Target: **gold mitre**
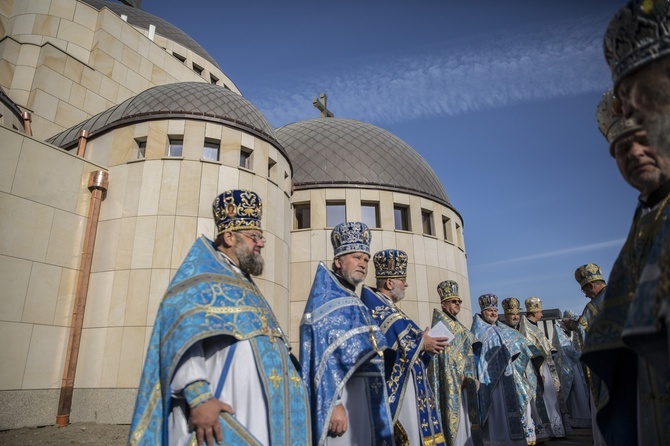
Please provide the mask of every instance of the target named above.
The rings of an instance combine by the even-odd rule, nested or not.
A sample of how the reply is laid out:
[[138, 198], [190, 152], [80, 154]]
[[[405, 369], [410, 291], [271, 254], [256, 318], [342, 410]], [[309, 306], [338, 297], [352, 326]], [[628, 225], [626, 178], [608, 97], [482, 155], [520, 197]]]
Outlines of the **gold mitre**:
[[520, 304], [519, 300], [513, 297], [510, 297], [503, 300], [501, 305], [502, 305], [505, 315], [512, 314], [510, 315], [515, 315], [520, 313]]
[[591, 282], [601, 280], [599, 281], [604, 281], [604, 278], [601, 269], [598, 265], [593, 263], [589, 263], [581, 266], [575, 271], [575, 279], [579, 284], [581, 288]]
[[529, 313], [540, 311], [542, 311], [542, 301], [537, 297], [532, 296], [534, 297], [530, 297], [525, 300], [525, 304], [526, 312]]

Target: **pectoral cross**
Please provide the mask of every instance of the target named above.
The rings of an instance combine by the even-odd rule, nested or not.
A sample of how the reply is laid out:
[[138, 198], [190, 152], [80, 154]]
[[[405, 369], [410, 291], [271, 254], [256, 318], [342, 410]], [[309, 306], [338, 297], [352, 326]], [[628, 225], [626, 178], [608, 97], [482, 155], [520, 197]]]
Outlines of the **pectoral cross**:
[[313, 98], [313, 105], [321, 111], [321, 117], [334, 117], [334, 115], [331, 111], [327, 109], [327, 97], [325, 93], [321, 93], [319, 98]]

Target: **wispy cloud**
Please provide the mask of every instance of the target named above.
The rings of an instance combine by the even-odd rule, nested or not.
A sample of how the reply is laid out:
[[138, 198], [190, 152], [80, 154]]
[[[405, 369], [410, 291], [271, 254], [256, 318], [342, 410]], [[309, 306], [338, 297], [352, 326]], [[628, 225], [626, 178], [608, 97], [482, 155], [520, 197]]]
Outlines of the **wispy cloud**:
[[626, 239], [617, 239], [614, 240], [569, 248], [541, 253], [509, 259], [478, 265], [480, 267], [498, 266], [507, 264], [555, 257], [572, 254], [590, 252], [602, 249], [622, 246]]
[[372, 62], [352, 68], [346, 67], [323, 74], [304, 73], [304, 77], [273, 85], [273, 90], [257, 90], [248, 92], [247, 96], [268, 118], [274, 127], [316, 116], [309, 105], [312, 98], [325, 91], [330, 97], [330, 106], [338, 116], [382, 124], [423, 118], [457, 115], [526, 101], [576, 95], [587, 92], [602, 91], [609, 85], [609, 74], [602, 55], [602, 32], [609, 17], [589, 17], [524, 34], [483, 37], [480, 41], [451, 47], [429, 54], [406, 56], [383, 62]]

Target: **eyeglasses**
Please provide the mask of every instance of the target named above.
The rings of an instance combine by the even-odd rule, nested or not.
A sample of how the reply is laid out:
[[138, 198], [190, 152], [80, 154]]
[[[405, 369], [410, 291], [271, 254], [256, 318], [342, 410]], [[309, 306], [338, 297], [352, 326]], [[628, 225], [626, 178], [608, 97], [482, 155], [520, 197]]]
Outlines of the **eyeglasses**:
[[458, 304], [461, 304], [462, 302], [462, 300], [458, 299], [453, 299], [448, 302], [450, 302]]
[[254, 233], [250, 235], [245, 234], [245, 232], [241, 231], [240, 230], [239, 234], [244, 236], [253, 241], [254, 243], [255, 244], [264, 243], [266, 242], [266, 238], [260, 234], [258, 233]]

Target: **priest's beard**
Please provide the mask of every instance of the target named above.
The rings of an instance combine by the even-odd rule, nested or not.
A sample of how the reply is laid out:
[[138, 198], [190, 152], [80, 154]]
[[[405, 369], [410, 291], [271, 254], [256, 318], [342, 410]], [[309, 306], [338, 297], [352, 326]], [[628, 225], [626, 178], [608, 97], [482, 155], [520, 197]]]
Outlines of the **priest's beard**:
[[249, 249], [247, 245], [243, 243], [237, 243], [234, 248], [239, 264], [239, 268], [244, 272], [254, 276], [258, 276], [262, 274], [264, 267], [264, 260], [261, 255], [254, 252], [253, 249]]
[[390, 294], [392, 299], [394, 303], [396, 303], [404, 299], [405, 297], [405, 289], [397, 286], [390, 290]]
[[667, 154], [670, 154], [670, 114], [660, 113], [647, 113], [644, 118], [644, 126], [647, 132], [651, 146]]

